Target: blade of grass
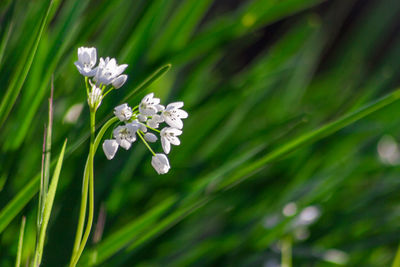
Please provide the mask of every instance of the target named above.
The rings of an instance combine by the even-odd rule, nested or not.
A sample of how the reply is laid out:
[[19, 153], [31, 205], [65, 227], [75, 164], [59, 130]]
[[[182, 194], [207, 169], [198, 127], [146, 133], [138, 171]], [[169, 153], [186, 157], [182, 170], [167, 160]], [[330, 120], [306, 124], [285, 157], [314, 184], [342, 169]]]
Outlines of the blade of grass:
[[6, 49], [6, 47], [8, 43], [11, 33], [13, 29], [14, 22], [13, 19], [8, 23], [6, 32], [3, 35], [0, 45], [0, 65], [1, 65], [3, 57], [4, 57], [4, 53]]
[[18, 246], [17, 258], [16, 259], [15, 267], [19, 267], [21, 263], [22, 249], [23, 245], [24, 233], [25, 228], [26, 218], [24, 215], [22, 218], [20, 229], [19, 239]]
[[134, 95], [138, 94], [160, 78], [161, 77], [167, 72], [168, 72], [172, 65], [171, 64], [167, 64], [159, 68], [155, 71], [149, 76], [141, 83], [134, 88], [122, 101], [122, 102], [126, 102], [131, 100], [131, 99]]
[[167, 49], [170, 50], [176, 50], [186, 43], [188, 39], [204, 14], [208, 9], [212, 2], [211, 0], [205, 0], [201, 1], [195, 0], [188, 0], [179, 4], [178, 10], [171, 17], [168, 24], [162, 32], [157, 41], [153, 45], [149, 52], [149, 59], [151, 62], [156, 60], [158, 57], [163, 56]]
[[149, 44], [151, 44], [151, 38], [157, 33], [163, 19], [166, 15], [173, 1], [159, 0], [153, 0], [149, 5], [142, 17], [127, 41], [125, 46], [122, 50], [121, 55], [121, 60], [126, 61], [135, 66], [143, 54]]
[[398, 89], [390, 94], [356, 111], [346, 115], [331, 123], [326, 124], [318, 129], [305, 134], [287, 143], [272, 151], [260, 159], [241, 168], [232, 176], [227, 179], [223, 180], [219, 186], [217, 186], [218, 190], [225, 190], [230, 188], [246, 179], [252, 174], [263, 168], [267, 164], [274, 160], [279, 158], [307, 144], [313, 143], [340, 130], [341, 129], [363, 118], [368, 115], [381, 109], [399, 100], [400, 98], [400, 90]]
[[395, 257], [391, 266], [392, 267], [400, 267], [400, 244], [399, 246], [396, 253]]
[[43, 253], [44, 242], [45, 240], [46, 232], [52, 209], [53, 204], [56, 192], [60, 174], [64, 156], [67, 140], [65, 140], [56, 165], [51, 182], [49, 189], [44, 205], [43, 220], [40, 231], [39, 236], [38, 247], [36, 248], [35, 255], [34, 266], [38, 266], [40, 265]]
[[180, 50], [170, 59], [173, 63], [186, 61], [200, 56], [210, 50], [222, 45], [228, 41], [242, 36], [252, 31], [256, 30], [293, 14], [301, 11], [323, 2], [325, 0], [305, 0], [272, 1], [266, 4], [264, 0], [257, 0], [242, 8], [239, 12], [217, 19], [210, 23], [184, 48]]
[[80, 266], [92, 266], [104, 262], [104, 260], [108, 258], [117, 252], [123, 247], [128, 245], [131, 241], [131, 238], [136, 232], [149, 230], [149, 226], [159, 220], [164, 213], [176, 202], [177, 198], [172, 196], [164, 201], [159, 205], [148, 212], [138, 219], [129, 224], [125, 227], [122, 228], [112, 235], [100, 242], [96, 248], [85, 253], [81, 260]]
[[[16, 119], [18, 122], [18, 131], [14, 131], [16, 136], [5, 145], [5, 149], [17, 149], [23, 142], [34, 120], [34, 118], [48, 90], [48, 85], [54, 78], [54, 73], [59, 66], [62, 57], [67, 49], [74, 41], [78, 33], [77, 29], [74, 27], [74, 23], [83, 12], [87, 4], [87, 1], [76, 1], [69, 3], [71, 7], [65, 17], [58, 29], [58, 33], [53, 42], [49, 46], [50, 51], [46, 50], [46, 55], [41, 67], [44, 75], [40, 77], [40, 85], [36, 85], [40, 88], [32, 87], [32, 86], [21, 96], [21, 104], [23, 108], [19, 109], [16, 115]], [[38, 53], [39, 56], [40, 49]]]
[[49, 18], [49, 15], [54, 4], [54, 0], [50, 0], [46, 12], [41, 21], [40, 26], [37, 33], [34, 37], [34, 41], [32, 47], [26, 50], [26, 56], [22, 57], [8, 87], [6, 92], [0, 104], [0, 129], [7, 118], [21, 90], [31, 66], [43, 33], [46, 25]]

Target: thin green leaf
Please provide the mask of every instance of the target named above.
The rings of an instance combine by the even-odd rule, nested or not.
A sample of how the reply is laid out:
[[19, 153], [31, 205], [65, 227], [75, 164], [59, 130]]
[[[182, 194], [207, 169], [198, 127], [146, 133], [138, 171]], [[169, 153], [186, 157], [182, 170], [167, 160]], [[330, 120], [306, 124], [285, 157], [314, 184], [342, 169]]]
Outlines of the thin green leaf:
[[224, 190], [230, 188], [248, 178], [253, 174], [263, 168], [267, 164], [289, 153], [294, 151], [307, 144], [313, 143], [340, 130], [341, 129], [363, 118], [368, 115], [381, 109], [391, 104], [400, 99], [400, 90], [395, 90], [394, 92], [356, 111], [346, 115], [339, 119], [331, 123], [325, 125], [314, 131], [305, 134], [287, 143], [272, 151], [260, 159], [245, 166], [240, 168], [236, 173], [227, 179], [223, 180], [217, 188], [220, 190]]
[[97, 246], [93, 249], [84, 254], [81, 261], [82, 266], [88, 266], [97, 265], [103, 262], [117, 252], [123, 247], [129, 245], [132, 241], [132, 237], [135, 238], [137, 233], [143, 231], [150, 230], [151, 225], [161, 218], [162, 215], [176, 202], [177, 198], [175, 197], [170, 197], [161, 203], [138, 219], [127, 225], [116, 232], [112, 235], [108, 237]]
[[131, 100], [133, 96], [134, 96], [142, 91], [148, 87], [154, 82], [164, 75], [167, 71], [168, 72], [172, 65], [171, 64], [167, 64], [159, 68], [155, 71], [149, 76], [141, 83], [134, 88], [122, 101], [122, 102], [126, 102]]
[[39, 189], [40, 174], [37, 174], [10, 202], [1, 210], [0, 215], [0, 234], [15, 217], [25, 206], [32, 198], [38, 191]]
[[22, 57], [21, 61], [19, 63], [16, 71], [15, 71], [10, 83], [4, 96], [0, 104], [0, 128], [7, 118], [21, 90], [29, 71], [35, 55], [43, 33], [46, 25], [49, 18], [49, 15], [54, 4], [54, 0], [50, 0], [46, 12], [41, 21], [39, 29], [34, 39], [33, 46], [26, 50], [28, 53], [26, 57]]
[[23, 215], [21, 223], [19, 236], [18, 249], [17, 256], [16, 260], [15, 267], [19, 267], [21, 263], [22, 250], [23, 246], [24, 232], [25, 229], [26, 217], [24, 216]]
[[45, 200], [44, 206], [43, 219], [39, 235], [38, 247], [36, 248], [35, 257], [35, 262], [34, 266], [39, 266], [42, 258], [44, 244], [46, 233], [47, 227], [50, 217], [55, 196], [59, 179], [60, 174], [64, 156], [67, 140], [65, 140], [56, 165], [51, 182], [47, 196]]

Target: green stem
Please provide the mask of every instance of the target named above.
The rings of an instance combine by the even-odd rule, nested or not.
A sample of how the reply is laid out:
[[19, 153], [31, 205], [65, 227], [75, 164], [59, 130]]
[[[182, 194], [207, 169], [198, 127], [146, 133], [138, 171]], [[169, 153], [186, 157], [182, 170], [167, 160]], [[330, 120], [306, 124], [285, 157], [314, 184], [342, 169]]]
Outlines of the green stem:
[[[89, 179], [86, 183], [86, 188], [89, 187], [89, 211], [87, 223], [84, 235], [71, 261], [70, 266], [76, 266], [77, 263], [84, 249], [91, 231], [92, 226], [93, 222], [94, 208], [94, 167], [93, 169], [94, 161], [94, 156], [97, 146], [95, 149], [95, 111], [91, 109], [90, 116], [90, 128], [91, 134], [90, 143], [90, 147], [88, 159], [88, 166], [85, 167], [85, 170], [89, 169]], [[86, 201], [87, 199], [87, 189], [86, 191]], [[85, 173], [86, 174], [87, 170]], [[83, 228], [83, 223], [82, 226]]]
[[87, 94], [88, 97], [89, 95], [90, 87], [88, 83], [88, 77], [85, 76], [85, 83]]
[[140, 137], [146, 146], [155, 157], [155, 153], [148, 144], [146, 140], [145, 140], [142, 135], [138, 130], [137, 133], [139, 137]]
[[73, 261], [76, 256], [77, 252], [78, 252], [81, 241], [86, 212], [87, 203], [88, 191], [88, 185], [89, 179], [88, 166], [90, 155], [89, 155], [85, 165], [83, 181], [82, 186], [82, 192], [81, 203], [80, 212], [77, 230], [73, 249], [73, 253], [71, 257], [70, 264], [70, 266], [73, 266]]
[[115, 88], [113, 87], [112, 87], [102, 96], [103, 100], [105, 96]]
[[281, 263], [281, 267], [292, 267], [292, 240], [291, 236], [287, 235], [289, 236], [284, 237], [282, 241], [281, 248], [281, 258], [282, 256]]
[[25, 228], [26, 218], [24, 215], [21, 222], [20, 232], [19, 236], [18, 249], [16, 261], [15, 267], [19, 267], [21, 263], [22, 250], [23, 244], [24, 232]]
[[160, 130], [150, 127], [147, 125], [145, 126], [150, 129], [159, 133], [162, 132]]

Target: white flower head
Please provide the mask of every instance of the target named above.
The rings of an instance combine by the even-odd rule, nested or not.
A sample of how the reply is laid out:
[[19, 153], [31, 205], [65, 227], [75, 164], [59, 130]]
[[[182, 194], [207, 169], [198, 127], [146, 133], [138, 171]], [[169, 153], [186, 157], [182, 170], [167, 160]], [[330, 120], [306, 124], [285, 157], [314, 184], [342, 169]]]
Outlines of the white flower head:
[[93, 84], [88, 96], [88, 104], [91, 109], [97, 110], [97, 109], [100, 105], [102, 101], [102, 90], [95, 85]]
[[161, 116], [157, 114], [156, 114], [152, 116], [152, 118], [147, 121], [147, 124], [149, 127], [157, 129], [158, 128], [160, 123], [164, 122], [164, 118]]
[[93, 77], [96, 73], [96, 67], [94, 70], [93, 68], [96, 63], [97, 59], [97, 52], [96, 48], [92, 47], [88, 48], [89, 47], [82, 47], [78, 48], [78, 61], [74, 62], [75, 65], [80, 73], [85, 76], [89, 77]]
[[183, 125], [183, 123], [181, 119], [184, 119], [188, 117], [188, 113], [180, 108], [183, 107], [184, 103], [182, 102], [176, 102], [168, 104], [164, 111], [161, 112], [162, 116], [167, 124], [172, 127], [180, 129], [182, 129]]
[[127, 150], [130, 148], [131, 144], [132, 143], [136, 141], [136, 134], [135, 134], [138, 129], [137, 125], [131, 123], [123, 126], [119, 126], [113, 131], [113, 135], [117, 142], [119, 146], [120, 146]]
[[139, 105], [139, 111], [142, 115], [149, 116], [155, 115], [157, 112], [162, 110], [163, 106], [158, 104], [160, 103], [160, 98], [154, 98], [154, 93], [150, 93], [144, 97]]
[[110, 85], [116, 78], [121, 80], [115, 81], [116, 86], [117, 85], [122, 85], [125, 81], [122, 82], [122, 80], [127, 78], [119, 78], [118, 76], [124, 72], [128, 65], [126, 64], [118, 65], [116, 59], [107, 57], [106, 59], [100, 58], [99, 64], [94, 79], [97, 83], [98, 84]]
[[112, 80], [112, 84], [115, 89], [117, 89], [123, 86], [123, 85], [126, 81], [128, 77], [127, 75], [121, 75]]
[[102, 146], [103, 148], [103, 150], [108, 160], [112, 160], [115, 155], [117, 151], [119, 146], [116, 140], [112, 139], [109, 139], [104, 141]]
[[159, 174], [165, 174], [169, 171], [170, 167], [170, 165], [167, 156], [164, 154], [155, 154], [152, 158], [151, 164], [157, 172]]
[[167, 128], [163, 128], [160, 133], [161, 139], [162, 147], [165, 153], [167, 154], [169, 153], [171, 148], [171, 144], [176, 145], [180, 145], [180, 141], [178, 137], [176, 137], [182, 134], [182, 131], [178, 129], [170, 127], [165, 127]]
[[114, 108], [114, 115], [119, 118], [120, 121], [128, 121], [132, 116], [132, 109], [125, 103]]

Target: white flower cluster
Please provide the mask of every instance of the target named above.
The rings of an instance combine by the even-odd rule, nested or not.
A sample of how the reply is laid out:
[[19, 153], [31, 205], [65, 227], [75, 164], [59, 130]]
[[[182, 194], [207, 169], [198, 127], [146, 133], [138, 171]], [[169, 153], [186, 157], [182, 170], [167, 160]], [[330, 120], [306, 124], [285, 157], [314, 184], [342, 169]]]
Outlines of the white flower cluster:
[[[182, 109], [184, 102], [176, 102], [168, 104], [166, 107], [160, 104], [160, 99], [154, 97], [154, 93], [150, 93], [143, 98], [139, 105], [133, 108], [133, 109], [126, 104], [120, 105], [114, 108], [114, 113], [124, 125], [120, 125], [114, 129], [113, 134], [114, 139], [105, 140], [103, 144], [103, 150], [107, 158], [110, 160], [115, 156], [119, 146], [127, 150], [130, 148], [132, 143], [136, 141], [137, 136], [144, 142], [153, 155], [151, 163], [158, 174], [164, 174], [168, 172], [170, 168], [169, 162], [167, 156], [171, 149], [171, 145], [180, 145], [179, 137], [182, 133], [183, 124], [182, 119], [188, 118], [188, 113]], [[153, 133], [147, 131], [150, 130], [159, 133], [163, 150], [165, 154], [159, 153], [155, 154], [148, 143], [156, 142], [159, 138]], [[169, 125], [158, 131], [159, 125], [164, 122]]]
[[[96, 48], [80, 47], [78, 50], [78, 60], [74, 63], [78, 70], [89, 82], [90, 86], [87, 85], [88, 102], [90, 109], [96, 110], [100, 105], [102, 100], [107, 93], [113, 89], [117, 89], [123, 86], [126, 81], [128, 76], [124, 74], [122, 74], [128, 66], [127, 64], [118, 65], [116, 59], [107, 57], [106, 59], [100, 58], [98, 66], [94, 67], [97, 61], [97, 52]], [[104, 92], [108, 85], [112, 86], [105, 94]], [[93, 78], [93, 82], [89, 79], [89, 78]]]

